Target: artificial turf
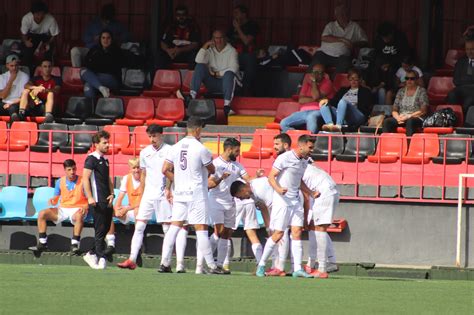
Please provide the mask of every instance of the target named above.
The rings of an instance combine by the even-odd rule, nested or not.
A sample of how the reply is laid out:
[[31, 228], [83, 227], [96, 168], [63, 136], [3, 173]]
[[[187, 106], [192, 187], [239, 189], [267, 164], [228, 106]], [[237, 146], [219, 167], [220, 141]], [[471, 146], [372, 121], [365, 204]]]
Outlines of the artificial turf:
[[183, 274], [158, 274], [155, 269], [141, 268], [133, 271], [120, 269], [110, 266], [107, 270], [100, 271], [81, 266], [19, 265], [0, 264], [0, 314], [186, 314], [247, 314], [266, 313], [314, 314], [318, 313], [341, 314], [474, 314], [474, 282], [468, 281], [406, 280], [381, 278], [364, 278], [333, 276], [329, 279], [294, 279], [290, 277], [260, 278], [243, 273], [238, 273], [227, 276], [196, 275], [191, 273]]

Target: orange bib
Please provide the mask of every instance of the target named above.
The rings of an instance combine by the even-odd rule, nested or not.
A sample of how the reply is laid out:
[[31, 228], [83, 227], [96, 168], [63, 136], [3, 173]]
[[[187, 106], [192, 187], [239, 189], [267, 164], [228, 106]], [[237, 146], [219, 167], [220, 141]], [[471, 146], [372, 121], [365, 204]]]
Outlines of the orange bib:
[[140, 186], [139, 186], [135, 189], [134, 190], [133, 183], [133, 174], [132, 176], [131, 172], [127, 178], [127, 193], [129, 200], [129, 205], [133, 207], [135, 207], [139, 206], [142, 196], [140, 192]]
[[61, 191], [60, 207], [65, 208], [72, 208], [83, 207], [88, 205], [88, 201], [83, 192], [82, 176], [78, 176], [74, 190], [69, 191], [66, 184], [66, 176], [60, 178], [60, 193]]

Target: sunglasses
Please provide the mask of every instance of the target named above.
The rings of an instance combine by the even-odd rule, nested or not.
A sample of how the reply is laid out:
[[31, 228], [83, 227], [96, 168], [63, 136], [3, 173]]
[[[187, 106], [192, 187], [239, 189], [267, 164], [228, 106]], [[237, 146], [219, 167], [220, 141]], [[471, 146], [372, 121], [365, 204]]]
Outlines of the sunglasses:
[[405, 77], [405, 80], [410, 81], [408, 80], [412, 81], [415, 81], [416, 79], [416, 77]]

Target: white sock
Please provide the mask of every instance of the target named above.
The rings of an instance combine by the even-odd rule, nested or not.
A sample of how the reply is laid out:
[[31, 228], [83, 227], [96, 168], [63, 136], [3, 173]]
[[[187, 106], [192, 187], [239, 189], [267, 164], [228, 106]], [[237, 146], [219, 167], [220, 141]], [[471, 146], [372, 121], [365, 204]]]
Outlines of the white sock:
[[169, 267], [172, 253], [176, 238], [181, 228], [180, 227], [175, 225], [171, 225], [168, 231], [165, 235], [163, 242], [162, 255], [161, 264], [167, 267]]
[[231, 239], [226, 240], [228, 241], [226, 256], [225, 256], [223, 264], [225, 266], [230, 264], [231, 255], [232, 251], [232, 243]]
[[163, 223], [162, 226], [163, 233], [166, 235], [166, 234], [170, 228], [170, 224], [167, 224]]
[[327, 244], [327, 253], [328, 261], [331, 263], [336, 263], [336, 257], [333, 245], [333, 243], [330, 236], [329, 237], [329, 233], [326, 232]]
[[39, 239], [39, 243], [44, 244], [48, 243], [47, 242], [47, 237], [43, 238], [39, 238], [38, 241]]
[[106, 240], [107, 246], [115, 247], [115, 235], [113, 234], [107, 234], [106, 236]]
[[[255, 257], [256, 261], [260, 261], [263, 251], [263, 249], [260, 243], [255, 243], [257, 244], [252, 244], [252, 250]], [[274, 250], [272, 253], [273, 254]]]
[[212, 269], [216, 268], [216, 264], [215, 264], [211, 249], [211, 247], [207, 230], [203, 230], [205, 231], [196, 231], [196, 233], [198, 248], [201, 252], [208, 266]]
[[308, 257], [307, 266], [311, 268], [314, 268], [317, 256], [317, 246], [315, 232], [314, 230], [309, 230], [308, 233], [309, 246], [308, 251]]
[[283, 271], [285, 268], [286, 259], [287, 259], [289, 251], [289, 237], [288, 230], [287, 228], [284, 232], [282, 239], [279, 241], [278, 246], [278, 255], [279, 255], [277, 268]]
[[230, 106], [231, 101], [229, 100], [224, 100], [224, 106]]
[[228, 247], [228, 240], [226, 239], [224, 239], [220, 238], [217, 244], [217, 265], [221, 267], [222, 267], [224, 263], [225, 257], [227, 255]]
[[302, 241], [300, 240], [292, 240], [291, 247], [293, 258], [293, 271], [297, 271], [302, 269], [302, 262], [303, 250]]
[[201, 268], [203, 267], [204, 261], [204, 257], [199, 249], [198, 244], [196, 241], [196, 269]]
[[327, 257], [327, 232], [317, 231], [314, 233], [316, 234], [317, 246], [317, 251], [318, 265], [319, 263], [318, 270], [321, 272], [326, 272]]
[[279, 251], [279, 246], [275, 246], [272, 253], [272, 263], [271, 267], [272, 269], [280, 267], [279, 266], [279, 254], [278, 249]]
[[214, 233], [212, 233], [212, 234], [209, 238], [210, 243], [212, 252], [213, 255], [216, 250], [218, 245], [218, 242], [220, 238]]
[[274, 248], [276, 244], [270, 236], [267, 241], [264, 248], [263, 253], [260, 260], [258, 264], [260, 266], [265, 266], [267, 260], [273, 251], [273, 247]]
[[176, 253], [177, 264], [183, 264], [184, 262], [185, 251], [187, 242], [188, 231], [186, 229], [182, 228], [181, 228], [177, 235], [175, 247]]
[[71, 245], [75, 245], [80, 243], [81, 242], [75, 239], [71, 239]]
[[191, 98], [194, 99], [196, 98], [197, 94], [197, 92], [192, 90], [191, 89], [190, 94]]
[[98, 88], [101, 93], [102, 94], [104, 98], [108, 98], [110, 96], [110, 92], [109, 88], [108, 88], [104, 86], [101, 86]]
[[144, 235], [144, 231], [146, 227], [146, 223], [142, 221], [136, 221], [135, 226], [134, 234], [133, 234], [131, 242], [131, 250], [129, 259], [135, 263], [140, 249], [142, 245]]

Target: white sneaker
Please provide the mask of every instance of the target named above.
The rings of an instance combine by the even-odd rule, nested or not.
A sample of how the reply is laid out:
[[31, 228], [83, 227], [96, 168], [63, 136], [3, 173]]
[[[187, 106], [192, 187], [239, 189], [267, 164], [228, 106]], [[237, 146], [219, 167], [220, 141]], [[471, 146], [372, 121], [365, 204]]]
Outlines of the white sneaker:
[[336, 272], [339, 270], [338, 265], [335, 263], [328, 262], [326, 270], [327, 273]]
[[105, 257], [104, 259], [103, 257], [99, 259], [96, 269], [101, 270], [107, 269], [106, 268], [106, 262]]
[[83, 255], [83, 259], [91, 268], [96, 269], [97, 269], [98, 264], [97, 260], [97, 256], [95, 254], [91, 254], [88, 252], [84, 257]]
[[195, 274], [207, 274], [207, 273], [206, 269], [202, 266], [196, 266]]
[[236, 115], [235, 111], [234, 111], [231, 109], [228, 114], [228, 116], [231, 116]]
[[177, 264], [176, 271], [178, 273], [186, 273], [186, 270], [184, 264]]
[[103, 96], [104, 98], [108, 98], [110, 96], [110, 92], [109, 88], [108, 88], [104, 86], [101, 86], [100, 85], [99, 90]]

